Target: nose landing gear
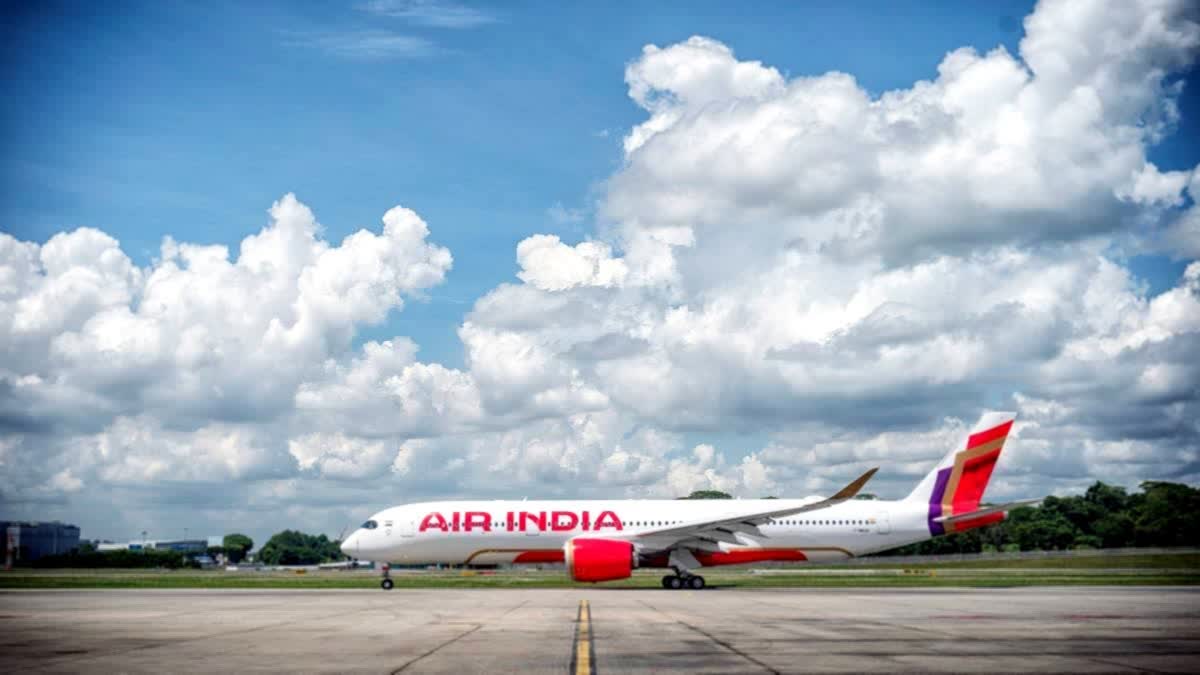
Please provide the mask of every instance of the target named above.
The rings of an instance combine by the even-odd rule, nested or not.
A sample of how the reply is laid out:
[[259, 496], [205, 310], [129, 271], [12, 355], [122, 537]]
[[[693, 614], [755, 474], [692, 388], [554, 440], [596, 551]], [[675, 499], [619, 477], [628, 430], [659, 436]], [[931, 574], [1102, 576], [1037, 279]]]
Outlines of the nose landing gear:
[[380, 584], [382, 589], [386, 591], [392, 590], [394, 586], [394, 583], [389, 574], [390, 566], [385, 563], [382, 566], [383, 577]]

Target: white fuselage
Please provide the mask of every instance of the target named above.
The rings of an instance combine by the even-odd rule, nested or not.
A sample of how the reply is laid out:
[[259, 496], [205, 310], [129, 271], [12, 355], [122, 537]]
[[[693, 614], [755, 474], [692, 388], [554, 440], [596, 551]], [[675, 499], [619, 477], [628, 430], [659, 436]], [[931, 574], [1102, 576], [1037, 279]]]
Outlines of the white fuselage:
[[[548, 563], [561, 561], [564, 544], [577, 537], [624, 538], [634, 542], [643, 566], [660, 567], [667, 564], [652, 536], [643, 534], [674, 525], [801, 506], [819, 499], [752, 500], [465, 501], [417, 503], [388, 508], [378, 513], [343, 542], [343, 551], [358, 559], [405, 564], [451, 564]], [[928, 505], [914, 501], [853, 500], [815, 511], [775, 520], [758, 527], [763, 536], [736, 535], [737, 543], [721, 542], [710, 551], [696, 555], [702, 565], [740, 564], [765, 560], [832, 561], [897, 547], [930, 538]]]

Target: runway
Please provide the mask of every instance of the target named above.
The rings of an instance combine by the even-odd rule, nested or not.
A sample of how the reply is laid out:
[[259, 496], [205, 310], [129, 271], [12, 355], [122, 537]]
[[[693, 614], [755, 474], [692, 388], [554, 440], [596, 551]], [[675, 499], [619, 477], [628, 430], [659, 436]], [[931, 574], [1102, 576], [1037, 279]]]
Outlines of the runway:
[[702, 591], [627, 590], [595, 588], [543, 590], [263, 591], [208, 590], [18, 591], [0, 593], [0, 650], [6, 672], [138, 672], [587, 673], [996, 672], [1192, 672], [1200, 670], [1200, 588], [1114, 587], [883, 590], [875, 589], [713, 589]]

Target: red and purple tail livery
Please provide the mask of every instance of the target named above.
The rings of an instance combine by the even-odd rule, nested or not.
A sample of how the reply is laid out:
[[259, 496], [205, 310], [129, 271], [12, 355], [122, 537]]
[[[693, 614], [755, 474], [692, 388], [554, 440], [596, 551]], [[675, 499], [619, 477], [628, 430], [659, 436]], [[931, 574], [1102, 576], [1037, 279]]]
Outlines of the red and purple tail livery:
[[987, 413], [969, 435], [963, 448], [952, 451], [922, 483], [910, 498], [928, 498], [928, 524], [931, 535], [940, 535], [948, 532], [961, 531], [989, 524], [1004, 519], [1004, 513], [981, 514], [979, 518], [945, 522], [945, 517], [966, 514], [977, 510], [993, 470], [1016, 416], [1011, 413]]

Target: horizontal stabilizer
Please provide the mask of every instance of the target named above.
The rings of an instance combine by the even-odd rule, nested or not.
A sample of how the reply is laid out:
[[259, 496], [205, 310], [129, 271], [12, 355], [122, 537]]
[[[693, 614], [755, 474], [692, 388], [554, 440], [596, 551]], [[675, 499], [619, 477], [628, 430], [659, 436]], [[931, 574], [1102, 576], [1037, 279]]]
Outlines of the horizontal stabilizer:
[[1016, 508], [1033, 505], [1042, 501], [1041, 497], [988, 506], [967, 513], [938, 517], [933, 519], [934, 522], [944, 524], [951, 524], [966, 521], [970, 521], [985, 516], [993, 514], [1006, 512]]

